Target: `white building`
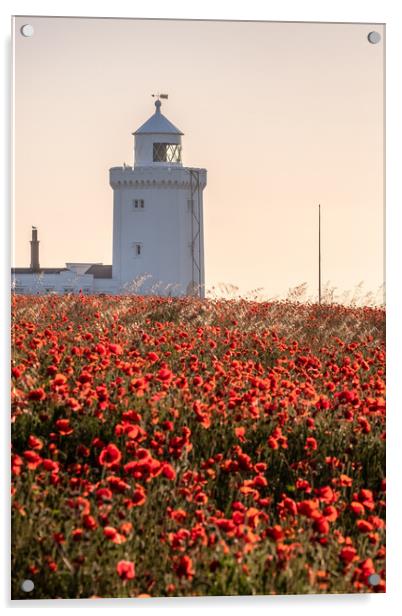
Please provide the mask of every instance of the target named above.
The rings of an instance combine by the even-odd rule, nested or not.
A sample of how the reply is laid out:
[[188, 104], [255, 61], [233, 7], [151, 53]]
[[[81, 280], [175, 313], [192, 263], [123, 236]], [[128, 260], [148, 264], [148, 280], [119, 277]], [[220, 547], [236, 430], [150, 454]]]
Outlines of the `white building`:
[[172, 124], [160, 111], [161, 103], [158, 97], [155, 103], [155, 112], [134, 134], [134, 165], [110, 168], [110, 184], [114, 192], [113, 213], [113, 266], [99, 263], [66, 263], [66, 268], [39, 268], [39, 245], [37, 230], [33, 227], [31, 245], [31, 264], [29, 268], [12, 268], [13, 290], [22, 293], [74, 292], [118, 294], [132, 292], [143, 294], [176, 295], [194, 294], [204, 297], [203, 201], [203, 191], [206, 185], [206, 169], [183, 167], [181, 158], [183, 133]]

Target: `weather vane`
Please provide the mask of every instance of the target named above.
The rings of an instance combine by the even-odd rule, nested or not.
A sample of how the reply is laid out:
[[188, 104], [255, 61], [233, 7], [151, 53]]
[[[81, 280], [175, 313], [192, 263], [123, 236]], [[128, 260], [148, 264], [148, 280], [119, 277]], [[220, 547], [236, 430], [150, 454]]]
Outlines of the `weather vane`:
[[155, 97], [159, 99], [168, 99], [168, 94], [164, 93], [159, 93], [159, 92], [150, 96]]

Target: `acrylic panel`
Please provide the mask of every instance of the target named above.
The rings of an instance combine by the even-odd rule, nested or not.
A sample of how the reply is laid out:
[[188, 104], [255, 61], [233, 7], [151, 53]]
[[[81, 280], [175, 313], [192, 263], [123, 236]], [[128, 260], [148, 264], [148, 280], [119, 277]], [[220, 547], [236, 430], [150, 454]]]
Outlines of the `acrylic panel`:
[[13, 18], [13, 106], [12, 405], [12, 599], [153, 597], [385, 592], [385, 316], [384, 293], [384, 24], [34, 17]]

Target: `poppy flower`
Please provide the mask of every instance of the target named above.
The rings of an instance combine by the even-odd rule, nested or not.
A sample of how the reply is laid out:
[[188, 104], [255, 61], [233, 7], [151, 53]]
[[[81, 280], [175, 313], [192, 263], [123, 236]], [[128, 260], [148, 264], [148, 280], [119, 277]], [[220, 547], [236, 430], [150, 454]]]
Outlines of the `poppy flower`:
[[40, 451], [43, 447], [43, 441], [33, 435], [30, 435], [28, 439], [28, 445], [30, 449]]
[[331, 505], [327, 505], [323, 510], [323, 514], [328, 521], [329, 522], [337, 521], [336, 520], [338, 517], [338, 513], [337, 509], [333, 506]]
[[297, 506], [298, 511], [301, 515], [305, 515], [309, 518], [316, 518], [321, 517], [321, 512], [320, 514], [319, 508], [318, 501], [314, 500], [306, 500], [298, 503]]
[[131, 496], [131, 502], [132, 506], [141, 506], [145, 503], [146, 499], [146, 494], [144, 489], [141, 485], [137, 484], [137, 485]]
[[119, 344], [110, 343], [108, 349], [109, 347], [109, 351], [111, 354], [120, 355], [123, 353], [123, 349], [121, 345]]
[[46, 399], [46, 394], [43, 388], [32, 389], [28, 394], [28, 399], [31, 400], [38, 401], [42, 401]]
[[110, 526], [106, 526], [103, 530], [103, 533], [106, 538], [114, 543], [119, 544], [123, 543], [126, 541], [126, 537], [118, 532], [116, 528]]
[[313, 437], [308, 437], [307, 436], [306, 441], [304, 448], [307, 451], [313, 451], [317, 450], [318, 447], [316, 439]]
[[354, 501], [350, 503], [349, 507], [352, 512], [357, 516], [361, 516], [364, 515], [365, 511], [363, 504], [357, 501]]
[[18, 366], [14, 367], [12, 367], [12, 376], [17, 379], [23, 374], [23, 370]]
[[53, 472], [58, 472], [59, 468], [59, 463], [54, 461], [50, 459], [43, 459], [42, 462], [42, 466], [45, 470]]
[[234, 511], [232, 515], [232, 519], [235, 524], [238, 525], [243, 524], [245, 519], [245, 515], [243, 512], [239, 511]]
[[172, 466], [168, 463], [164, 463], [162, 466], [162, 473], [166, 478], [170, 480], [174, 480], [176, 477], [176, 473]]
[[79, 375], [78, 380], [81, 384], [90, 383], [93, 379], [92, 375], [88, 372], [86, 371], [84, 371]]
[[17, 476], [21, 474], [21, 468], [23, 465], [23, 461], [21, 457], [15, 454], [13, 454], [11, 460], [11, 468], [12, 474], [17, 475]]
[[67, 376], [61, 373], [57, 373], [54, 377], [52, 381], [53, 385], [59, 386], [64, 385], [67, 381]]
[[94, 530], [98, 525], [94, 517], [88, 514], [85, 514], [83, 517], [83, 524], [86, 529], [90, 530]]
[[348, 476], [344, 474], [341, 474], [338, 481], [339, 481], [339, 485], [343, 487], [350, 487], [352, 484], [352, 479]]
[[58, 419], [55, 423], [56, 428], [57, 428], [60, 435], [65, 436], [69, 435], [73, 433], [73, 429], [70, 425], [70, 420], [68, 419]]
[[103, 466], [110, 467], [120, 462], [122, 456], [120, 451], [117, 446], [111, 443], [104, 448], [103, 448], [99, 456], [99, 463]]
[[357, 559], [357, 552], [355, 548], [351, 546], [347, 546], [341, 549], [339, 556], [345, 563], [350, 563]]
[[134, 562], [130, 561], [122, 560], [116, 564], [116, 570], [120, 578], [125, 581], [135, 578], [135, 567]]
[[266, 530], [268, 535], [269, 536], [276, 541], [280, 541], [284, 537], [284, 533], [282, 528], [280, 525], [276, 525]]
[[330, 527], [328, 520], [325, 516], [322, 516], [316, 519], [315, 519], [313, 524], [313, 528], [317, 533], [326, 535], [329, 533]]
[[41, 463], [42, 459], [36, 451], [30, 450], [28, 450], [23, 453], [23, 456], [27, 463], [27, 467], [32, 470], [36, 469]]
[[84, 534], [84, 532], [82, 528], [72, 529], [71, 535], [74, 541], [79, 541], [83, 538]]
[[157, 377], [159, 381], [165, 382], [169, 381], [173, 378], [173, 374], [172, 371], [166, 368], [161, 368], [157, 373]]
[[359, 531], [363, 533], [368, 533], [372, 531], [373, 531], [374, 527], [371, 523], [366, 520], [362, 519], [358, 519], [360, 520], [357, 520], [356, 525]]
[[275, 437], [270, 436], [267, 441], [268, 445], [269, 448], [274, 450], [279, 448], [279, 445], [277, 439], [273, 438]]
[[168, 511], [168, 514], [170, 518], [180, 523], [183, 523], [187, 516], [187, 512], [182, 509], [178, 509], [176, 510]]
[[177, 560], [174, 566], [174, 570], [178, 577], [184, 577], [191, 580], [195, 573], [192, 562], [191, 558], [185, 555]]

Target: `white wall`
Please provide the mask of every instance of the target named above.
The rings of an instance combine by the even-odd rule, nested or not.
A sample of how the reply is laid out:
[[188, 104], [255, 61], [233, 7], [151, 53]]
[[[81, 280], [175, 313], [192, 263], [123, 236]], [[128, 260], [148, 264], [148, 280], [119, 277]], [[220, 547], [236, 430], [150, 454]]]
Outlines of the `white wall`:
[[92, 275], [78, 275], [71, 271], [63, 271], [59, 273], [49, 274], [12, 274], [12, 280], [15, 281], [15, 285], [18, 293], [20, 286], [22, 293], [42, 294], [46, 293], [48, 288], [52, 291], [61, 293], [66, 292], [66, 288], [74, 292], [78, 293], [80, 289], [84, 291], [84, 289], [89, 289], [89, 292], [93, 292], [94, 285], [93, 284], [94, 279]]
[[[149, 276], [138, 292], [179, 295], [188, 293], [188, 287], [192, 280], [191, 231], [191, 211], [188, 206], [190, 195], [190, 174], [185, 167], [152, 164], [147, 166], [137, 166], [133, 169], [119, 167], [110, 169], [110, 183], [114, 191], [113, 278], [123, 287], [144, 276]], [[206, 169], [200, 169], [200, 207], [202, 212], [202, 192], [206, 185]], [[145, 209], [136, 210], [133, 206], [133, 199], [144, 199]], [[134, 251], [134, 243], [142, 243], [142, 254], [137, 258]]]
[[[151, 134], [144, 133], [146, 134], [139, 134], [135, 136], [134, 157], [134, 162], [135, 166], [148, 165], [151, 163], [154, 165], [170, 165], [167, 163], [153, 163], [153, 143], [160, 143], [181, 144], [181, 134], [169, 134], [163, 133], [159, 134], [155, 133]], [[169, 164], [174, 166], [181, 165], [181, 163], [171, 163]]]

